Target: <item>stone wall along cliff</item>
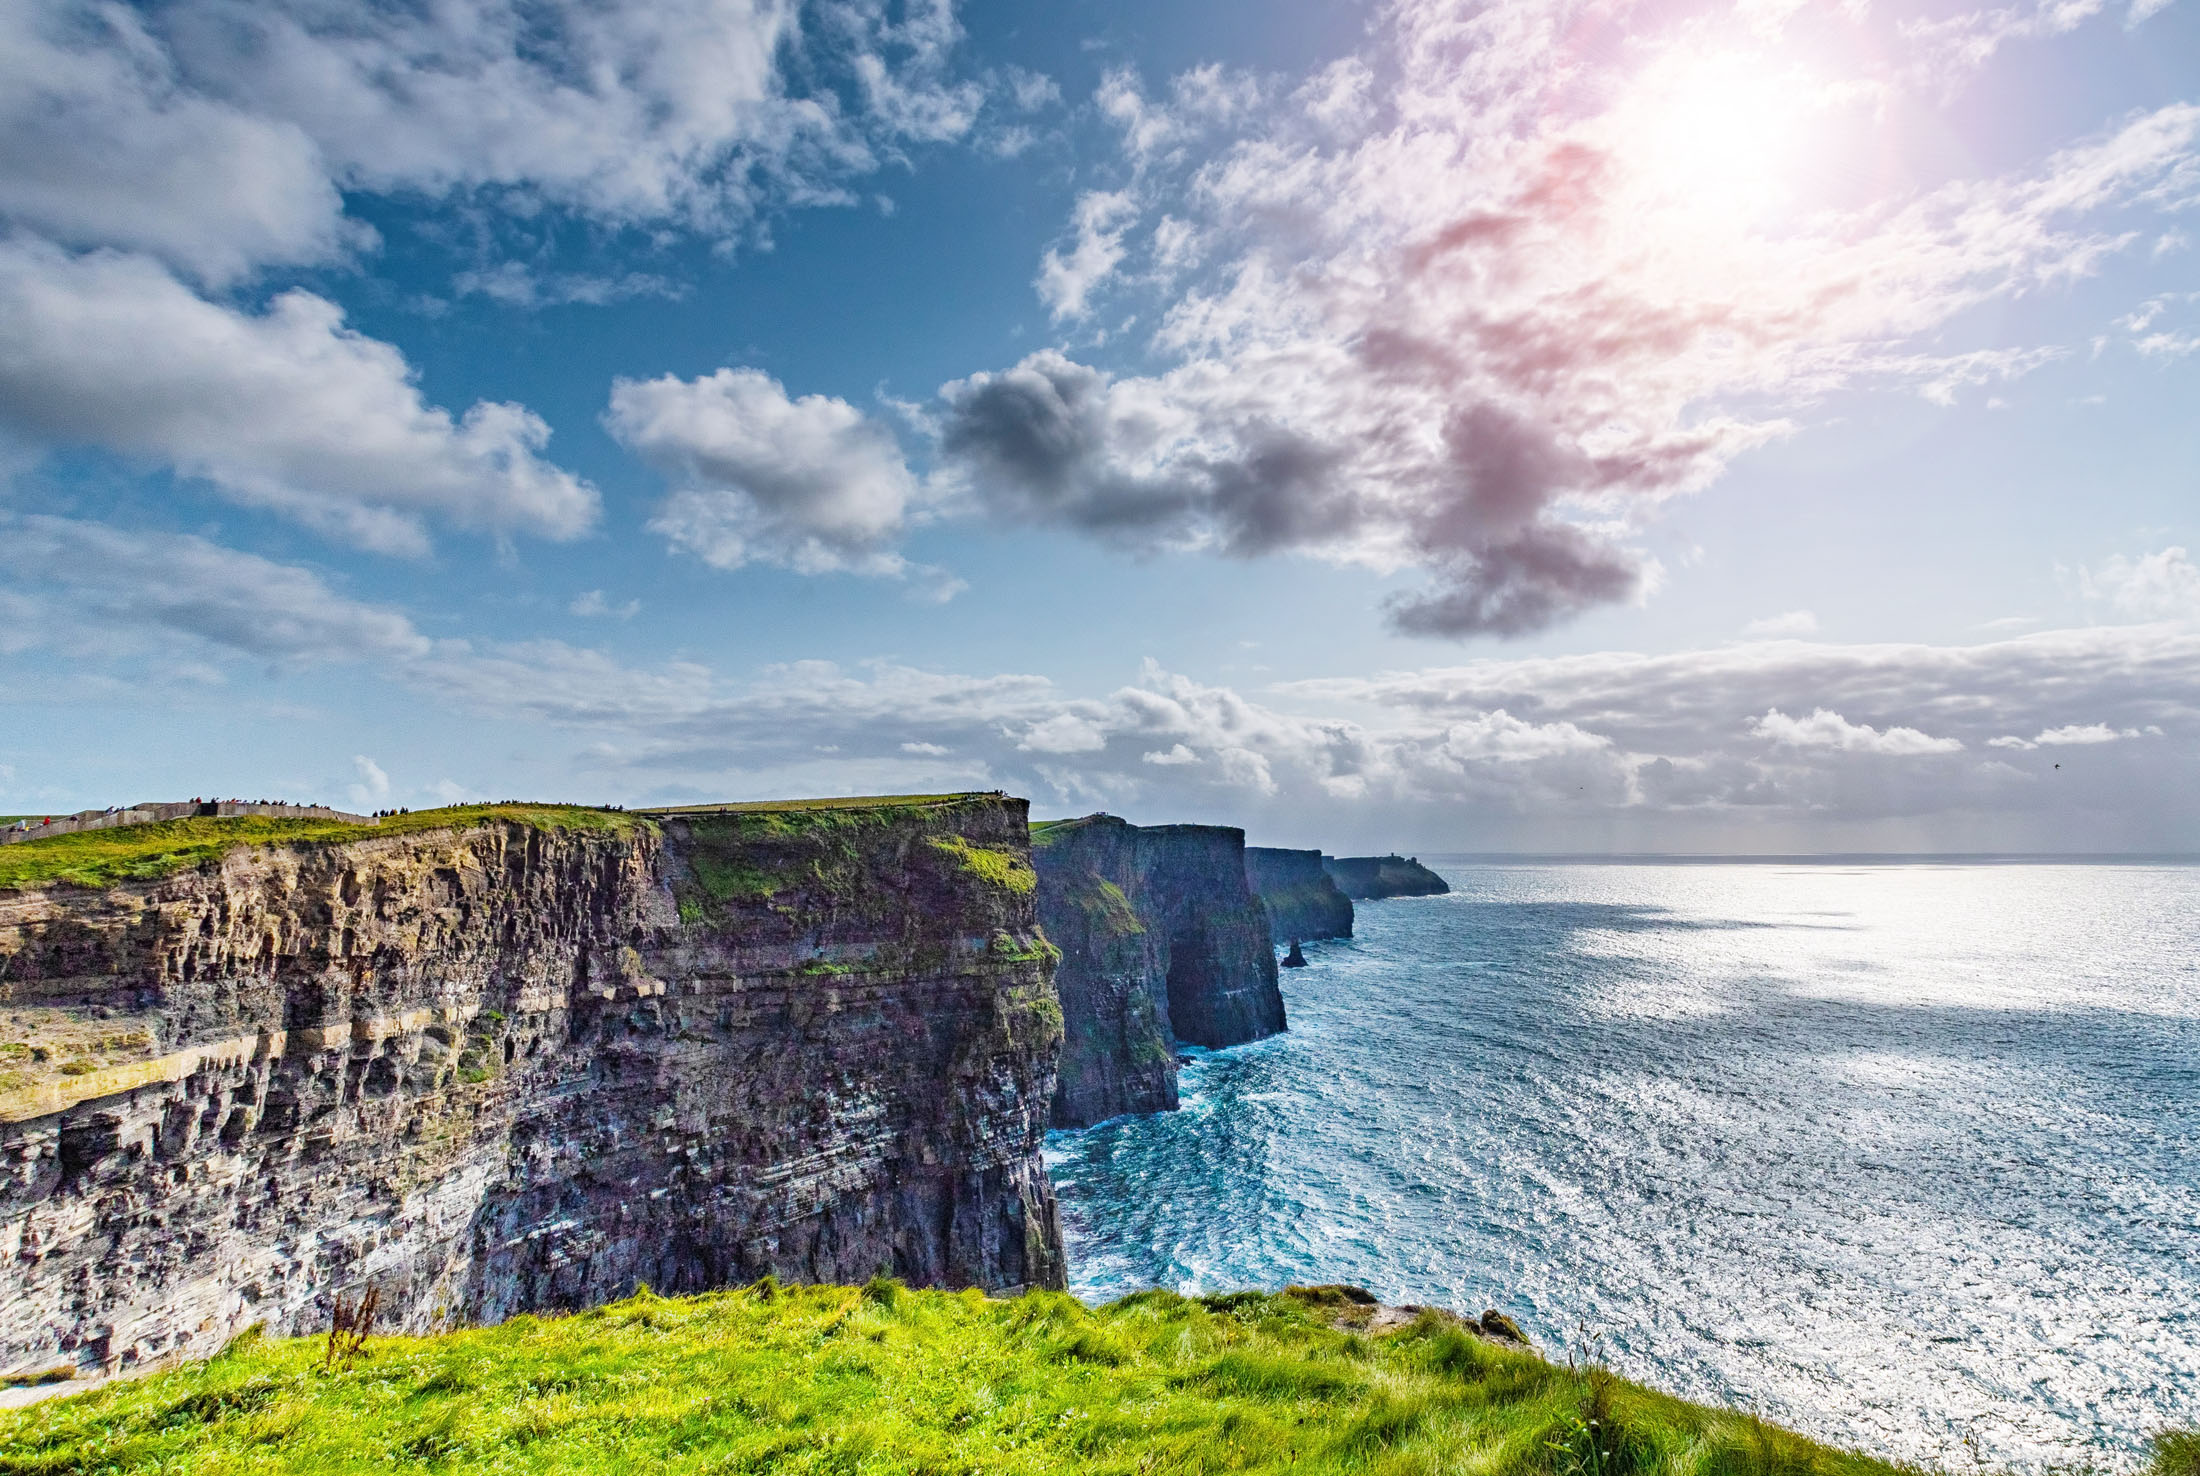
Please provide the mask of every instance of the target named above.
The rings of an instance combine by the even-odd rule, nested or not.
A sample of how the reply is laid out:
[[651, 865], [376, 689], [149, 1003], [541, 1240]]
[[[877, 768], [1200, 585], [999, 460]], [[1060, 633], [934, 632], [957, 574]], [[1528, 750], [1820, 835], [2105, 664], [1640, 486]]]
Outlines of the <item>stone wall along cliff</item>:
[[244, 847], [195, 870], [107, 889], [0, 892], [0, 1154], [0, 1371], [74, 1363], [90, 1374], [211, 1351], [250, 1324], [292, 1333], [326, 1326], [332, 1298], [380, 1287], [383, 1327], [408, 1330], [593, 1304], [648, 1285], [681, 1292], [756, 1279], [860, 1280], [882, 1270], [916, 1283], [1003, 1288], [1064, 1282], [1054, 1203], [1038, 1156], [1062, 1026], [1036, 921], [1023, 801], [983, 794], [907, 803], [604, 816], [571, 827], [501, 821], [336, 843]]
[[1122, 1113], [1166, 1110], [1176, 1105], [1176, 1042], [1221, 1048], [1277, 1034], [1286, 1026], [1266, 913], [1247, 885], [1242, 830], [1209, 826], [1135, 827], [1111, 815], [1041, 826], [1032, 835], [1042, 923], [1063, 954], [1055, 974], [1065, 1018], [1065, 1042], [1052, 1122], [1059, 1127], [1085, 1126]]
[[1270, 920], [1272, 941], [1277, 944], [1352, 937], [1354, 918], [1352, 904], [1323, 868], [1320, 851], [1249, 847], [1245, 851], [1248, 883], [1266, 909]]
[[1340, 858], [1323, 856], [1322, 865], [1346, 896], [1356, 900], [1377, 900], [1395, 897], [1445, 894], [1451, 890], [1443, 878], [1414, 859], [1393, 854], [1384, 856]]

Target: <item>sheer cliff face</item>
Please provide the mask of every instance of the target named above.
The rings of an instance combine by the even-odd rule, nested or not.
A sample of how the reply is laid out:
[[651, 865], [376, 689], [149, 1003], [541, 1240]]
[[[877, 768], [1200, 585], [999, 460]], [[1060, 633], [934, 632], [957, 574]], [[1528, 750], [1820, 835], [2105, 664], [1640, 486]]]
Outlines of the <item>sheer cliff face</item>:
[[1352, 904], [1325, 871], [1320, 851], [1246, 847], [1247, 880], [1267, 911], [1275, 944], [1352, 937], [1354, 916]]
[[1055, 1127], [1085, 1126], [1119, 1114], [1173, 1109], [1177, 1104], [1175, 1046], [1178, 1041], [1212, 1047], [1240, 1044], [1282, 1031], [1286, 1025], [1266, 913], [1247, 885], [1242, 832], [1221, 826], [1136, 827], [1109, 815], [1045, 826], [1033, 836], [1041, 922], [1062, 953], [1055, 975], [1066, 1022], [1060, 1085], [1052, 1110]]
[[[292, 1332], [325, 1326], [331, 1298], [379, 1286], [385, 1326], [409, 1329], [594, 1303], [634, 1289], [695, 1290], [759, 1277], [858, 1280], [882, 1270], [921, 1284], [1062, 1285], [1055, 1208], [1037, 1155], [1062, 1031], [1034, 911], [1022, 801], [977, 796], [919, 807], [673, 815], [603, 831], [503, 823], [332, 845], [243, 849], [202, 870], [105, 891], [0, 894], [0, 1015], [34, 1064], [0, 1086], [0, 1252], [0, 1367], [127, 1367], [172, 1353], [204, 1354], [253, 1322]], [[93, 1052], [55, 1068], [56, 1049]]]

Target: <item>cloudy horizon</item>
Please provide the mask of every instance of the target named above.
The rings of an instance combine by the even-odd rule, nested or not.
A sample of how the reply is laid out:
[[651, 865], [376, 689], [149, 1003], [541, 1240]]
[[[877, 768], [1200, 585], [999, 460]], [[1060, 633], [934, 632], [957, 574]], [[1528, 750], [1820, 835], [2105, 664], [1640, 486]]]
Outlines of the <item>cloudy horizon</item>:
[[0, 25], [0, 669], [0, 813], [50, 812], [195, 793], [278, 794], [363, 809], [518, 796], [616, 804], [1003, 787], [1037, 812], [1242, 824], [1255, 843], [1434, 852], [2200, 852], [2200, 417], [2192, 414], [2200, 354], [2200, 19], [2189, 2], [1814, 7], [1752, 0], [1656, 9], [1543, 0], [1280, 6], [1265, 22], [1207, 7], [693, 0], [614, 9], [460, 0], [426, 10], [185, 0], [120, 7], [32, 0]]

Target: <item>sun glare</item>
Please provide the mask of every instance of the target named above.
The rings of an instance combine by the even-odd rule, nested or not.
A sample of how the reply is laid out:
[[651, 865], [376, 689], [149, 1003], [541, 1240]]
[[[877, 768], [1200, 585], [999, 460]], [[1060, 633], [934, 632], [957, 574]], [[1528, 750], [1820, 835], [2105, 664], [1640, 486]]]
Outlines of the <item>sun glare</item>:
[[1705, 221], [1754, 222], [1776, 212], [1792, 200], [1804, 165], [1809, 85], [1789, 71], [1760, 58], [1731, 53], [1671, 53], [1643, 73], [1629, 96], [1615, 112], [1615, 151], [1624, 163], [1627, 180], [1654, 204], [1671, 206]]

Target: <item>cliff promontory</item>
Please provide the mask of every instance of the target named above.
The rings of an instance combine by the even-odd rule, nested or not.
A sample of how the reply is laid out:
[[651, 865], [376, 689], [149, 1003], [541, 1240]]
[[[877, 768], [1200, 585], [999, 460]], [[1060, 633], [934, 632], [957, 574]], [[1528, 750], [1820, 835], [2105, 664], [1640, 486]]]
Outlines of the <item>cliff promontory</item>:
[[13, 883], [0, 875], [0, 1143], [9, 1171], [0, 1186], [0, 1369], [124, 1370], [174, 1353], [206, 1354], [246, 1327], [325, 1329], [333, 1298], [379, 1289], [382, 1327], [414, 1331], [610, 1301], [640, 1285], [690, 1291], [757, 1279], [850, 1280], [885, 1272], [915, 1283], [1002, 1288], [1063, 1284], [1056, 1210], [1038, 1157], [1062, 1030], [1035, 906], [1022, 800], [968, 794], [909, 800], [627, 813], [495, 808], [286, 844], [261, 821], [182, 821], [182, 828], [248, 825], [260, 843], [230, 847], [172, 826], [110, 832], [115, 845], [169, 844], [191, 864], [62, 867], [80, 883], [25, 884], [43, 848], [111, 842], [79, 835], [10, 848]]
[[1247, 881], [1266, 909], [1270, 919], [1272, 940], [1277, 944], [1352, 937], [1354, 917], [1352, 903], [1327, 873], [1320, 851], [1246, 847]]
[[1341, 891], [1349, 898], [1357, 900], [1376, 900], [1396, 897], [1446, 894], [1451, 890], [1443, 878], [1414, 859], [1393, 854], [1377, 857], [1322, 857], [1322, 865]]
[[1137, 827], [1111, 815], [1034, 826], [1032, 837], [1040, 922], [1062, 954], [1054, 975], [1066, 1025], [1052, 1121], [1056, 1127], [1085, 1126], [1119, 1114], [1173, 1109], [1177, 1105], [1176, 1043], [1224, 1047], [1275, 1035], [1286, 1027], [1266, 912], [1248, 887], [1242, 831], [1229, 827], [1183, 825]]

